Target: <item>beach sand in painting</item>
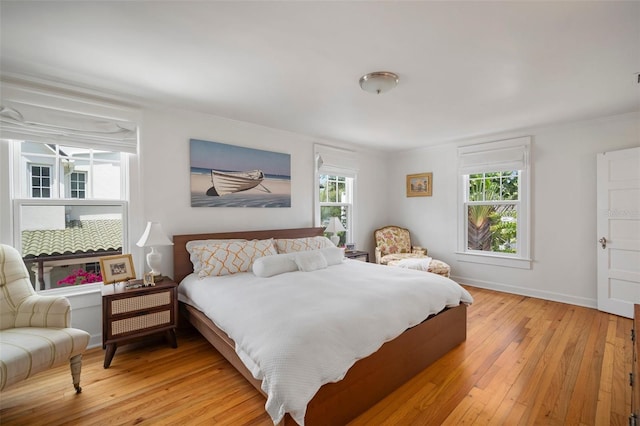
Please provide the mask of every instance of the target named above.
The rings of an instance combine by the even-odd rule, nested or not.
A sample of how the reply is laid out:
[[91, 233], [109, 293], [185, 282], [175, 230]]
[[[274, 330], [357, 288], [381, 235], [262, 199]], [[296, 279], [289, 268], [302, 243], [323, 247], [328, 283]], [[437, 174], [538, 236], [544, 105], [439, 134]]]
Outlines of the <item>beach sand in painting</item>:
[[283, 180], [266, 178], [262, 181], [262, 185], [268, 189], [270, 193], [265, 192], [260, 186], [249, 190], [222, 196], [207, 196], [206, 192], [212, 185], [210, 175], [204, 174], [191, 173], [191, 203], [192, 207], [291, 207], [291, 184], [290, 180]]

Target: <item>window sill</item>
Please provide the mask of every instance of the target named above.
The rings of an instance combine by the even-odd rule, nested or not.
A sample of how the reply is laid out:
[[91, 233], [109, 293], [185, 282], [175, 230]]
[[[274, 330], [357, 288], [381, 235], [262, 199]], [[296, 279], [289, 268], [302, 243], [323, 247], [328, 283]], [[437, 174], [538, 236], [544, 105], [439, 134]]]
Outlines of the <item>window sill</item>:
[[97, 293], [101, 293], [103, 285], [102, 283], [93, 283], [91, 284], [84, 284], [80, 285], [49, 289], [45, 290], [37, 291], [37, 294], [45, 296], [62, 296], [66, 297], [71, 296], [77, 296], [81, 295]]
[[462, 252], [456, 252], [457, 260], [461, 262], [465, 262], [483, 264], [496, 266], [507, 267], [522, 269], [531, 269], [532, 261], [531, 259], [516, 257], [496, 255], [497, 254], [481, 254]]

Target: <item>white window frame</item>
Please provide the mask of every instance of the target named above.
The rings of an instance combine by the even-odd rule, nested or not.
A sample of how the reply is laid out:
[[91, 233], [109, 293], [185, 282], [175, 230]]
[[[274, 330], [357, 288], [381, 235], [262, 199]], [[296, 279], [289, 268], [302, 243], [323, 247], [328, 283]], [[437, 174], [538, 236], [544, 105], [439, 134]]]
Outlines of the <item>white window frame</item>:
[[[30, 163], [28, 169], [29, 172], [28, 177], [28, 181], [27, 190], [31, 198], [46, 199], [53, 198], [54, 177], [54, 171], [52, 166], [48, 164], [34, 163]], [[33, 182], [34, 173], [33, 169], [34, 167], [45, 168], [49, 168], [49, 184], [48, 188], [41, 185], [37, 187], [34, 187]], [[33, 191], [35, 188], [39, 188], [41, 192], [45, 188], [49, 189], [49, 197], [33, 197]], [[42, 174], [39, 175], [40, 181], [42, 180]]]
[[[141, 120], [141, 110], [108, 101], [98, 100], [93, 93], [85, 98], [79, 91], [77, 96], [69, 94], [67, 88], [44, 88], [23, 84], [3, 83], [2, 103], [9, 113], [9, 121], [4, 121], [0, 129], [0, 172], [0, 215], [2, 219], [0, 229], [0, 240], [17, 248], [21, 242], [20, 236], [15, 236], [15, 230], [19, 228], [19, 219], [15, 213], [18, 204], [25, 200], [23, 194], [17, 192], [15, 179], [25, 180], [24, 165], [15, 160], [12, 150], [13, 141], [27, 140], [43, 143], [56, 143], [63, 146], [82, 146], [99, 150], [127, 153], [120, 165], [126, 178], [121, 180], [121, 192], [118, 200], [93, 200], [99, 205], [125, 202], [123, 210], [123, 252], [132, 254], [139, 267], [144, 260], [139, 249], [132, 252], [128, 234], [142, 232], [144, 225], [139, 185], [134, 182], [139, 178], [139, 164], [138, 153], [139, 135], [138, 124]], [[46, 290], [47, 294], [70, 296], [101, 292], [102, 284], [87, 284], [83, 285]], [[70, 200], [55, 192], [60, 186], [53, 183], [53, 202], [69, 204]], [[117, 132], [103, 131], [105, 125], [120, 126]], [[36, 129], [24, 125], [24, 121], [42, 123]], [[79, 130], [61, 134], [59, 128]], [[40, 202], [47, 199], [28, 199], [27, 202]], [[88, 199], [74, 199], [80, 203], [86, 203]], [[22, 115], [24, 120], [11, 120]], [[88, 196], [92, 196], [89, 189]]]
[[[86, 171], [74, 171], [69, 174], [69, 198], [74, 199], [87, 199], [89, 183], [89, 173]], [[79, 176], [84, 176], [84, 182], [85, 186], [83, 190], [73, 188], [74, 183], [79, 183], [80, 181], [73, 178], [75, 174]], [[84, 196], [82, 197], [74, 197], [74, 191], [78, 192], [78, 195], [81, 191]]]
[[[129, 172], [129, 155], [122, 155], [119, 165], [120, 169], [121, 198], [114, 199], [71, 198], [62, 196], [57, 189], [59, 186], [52, 175], [50, 198], [23, 198], [18, 195], [26, 193], [21, 186], [26, 185], [27, 194], [31, 195], [31, 181], [26, 182], [14, 174], [10, 175], [13, 210], [12, 214], [13, 246], [22, 253], [21, 222], [21, 206], [54, 206], [67, 205], [90, 206], [119, 206], [121, 211], [123, 228], [122, 241], [123, 252], [128, 243], [129, 214], [128, 189], [130, 179]], [[38, 283], [32, 283], [38, 293], [47, 294], [52, 291], [57, 294], [61, 292], [71, 294], [80, 293], [101, 288], [102, 283], [86, 284], [76, 287], [54, 288], [39, 290]], [[23, 163], [22, 151], [19, 145], [23, 142], [19, 140], [11, 140], [9, 144], [9, 157], [13, 163], [12, 171], [20, 170]], [[60, 158], [57, 154], [53, 159], [54, 164], [43, 164], [48, 167], [57, 175], [57, 170], [59, 166]], [[63, 264], [69, 261], [53, 261], [52, 264], [58, 263]], [[43, 166], [41, 163], [30, 163], [29, 165]], [[88, 172], [79, 171], [88, 177]], [[85, 189], [85, 194], [89, 195], [89, 192]]]
[[[456, 254], [459, 261], [526, 269], [530, 269], [532, 264], [531, 253], [531, 195], [530, 188], [531, 172], [530, 157], [531, 137], [522, 137], [512, 139], [458, 147], [458, 156], [459, 192], [458, 199], [458, 248]], [[468, 206], [475, 203], [468, 201], [469, 189], [469, 175], [485, 172], [501, 172], [519, 170], [519, 199], [489, 202], [492, 204], [516, 204], [518, 214], [517, 225], [517, 253], [503, 253], [468, 249]]]
[[[357, 203], [357, 183], [358, 165], [356, 153], [350, 150], [318, 144], [314, 144], [314, 149], [314, 203], [314, 220], [315, 226], [321, 227], [321, 206], [340, 206], [342, 205], [349, 206], [347, 216], [346, 232], [345, 241], [350, 244], [355, 242], [355, 234]], [[319, 176], [325, 175], [345, 177], [350, 184], [350, 192], [351, 198], [350, 203], [321, 203], [319, 191]]]
[[[86, 206], [116, 206], [120, 208], [123, 220], [122, 221], [123, 228], [122, 230], [123, 248], [128, 240], [128, 222], [124, 219], [128, 217], [129, 203], [125, 200], [105, 200], [71, 199], [66, 198], [44, 199], [35, 198], [27, 199], [13, 199], [14, 247], [22, 254], [21, 221], [21, 208], [24, 206], [65, 206], [69, 205]], [[36, 292], [40, 294], [57, 293], [55, 294], [64, 293], [72, 294], [85, 292], [92, 289], [101, 289], [103, 285], [102, 282], [87, 284], [80, 286], [72, 286], [59, 288], [53, 287], [41, 291], [37, 282], [32, 283]], [[54, 266], [69, 264], [68, 260], [47, 262]], [[99, 254], [94, 257], [99, 257]]]
[[[318, 205], [317, 212], [318, 218], [317, 222], [319, 226], [325, 226], [321, 222], [321, 211], [322, 207], [345, 207], [347, 214], [345, 227], [346, 227], [345, 243], [352, 243], [353, 237], [352, 227], [353, 225], [353, 213], [354, 205], [353, 200], [354, 196], [355, 178], [341, 174], [322, 172], [317, 172], [316, 177], [317, 201]], [[319, 180], [320, 176], [333, 176], [345, 178], [345, 184], [348, 201], [333, 202], [329, 201], [321, 201], [319, 191]]]

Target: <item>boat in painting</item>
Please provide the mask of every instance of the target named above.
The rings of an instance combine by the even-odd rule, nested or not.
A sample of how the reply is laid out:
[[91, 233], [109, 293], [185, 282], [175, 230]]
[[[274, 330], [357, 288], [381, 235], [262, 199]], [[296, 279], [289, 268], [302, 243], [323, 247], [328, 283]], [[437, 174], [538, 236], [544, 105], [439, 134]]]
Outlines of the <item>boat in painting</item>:
[[215, 170], [211, 170], [212, 187], [207, 191], [207, 195], [212, 196], [219, 196], [248, 190], [260, 185], [264, 178], [264, 174], [262, 170], [254, 170], [243, 172], [224, 172]]

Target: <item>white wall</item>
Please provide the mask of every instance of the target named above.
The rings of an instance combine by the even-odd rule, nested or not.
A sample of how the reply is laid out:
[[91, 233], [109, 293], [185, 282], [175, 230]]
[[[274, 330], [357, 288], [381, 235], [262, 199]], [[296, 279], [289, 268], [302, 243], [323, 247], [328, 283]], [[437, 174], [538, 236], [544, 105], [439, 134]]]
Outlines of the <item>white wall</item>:
[[[506, 133], [398, 153], [380, 153], [345, 144], [194, 112], [146, 107], [140, 113], [140, 152], [130, 160], [140, 168], [132, 167], [130, 244], [139, 274], [144, 270], [144, 250], [135, 246], [147, 220], [159, 221], [168, 235], [190, 233], [313, 226], [313, 162], [313, 143], [356, 149], [359, 163], [354, 238], [359, 248], [373, 252], [372, 230], [388, 224], [405, 226], [411, 230], [414, 244], [428, 247], [430, 254], [451, 264], [454, 279], [467, 284], [595, 307], [596, 289], [596, 153], [640, 146], [640, 113], [555, 126]], [[503, 139], [531, 134], [533, 141], [532, 220], [533, 268], [526, 270], [459, 262], [455, 256], [457, 232], [457, 145]], [[292, 154], [292, 206], [288, 208], [191, 208], [190, 200], [189, 142], [191, 138], [207, 140]], [[92, 334], [92, 346], [100, 343], [100, 304], [99, 289], [71, 299], [74, 309], [73, 325], [88, 329]], [[405, 197], [405, 174], [433, 172], [433, 197]], [[0, 189], [8, 195], [9, 156], [6, 142], [0, 145]], [[7, 242], [11, 233], [9, 203], [0, 205], [1, 234]], [[166, 246], [162, 251], [165, 263], [164, 274], [173, 275], [172, 248]]]
[[[351, 148], [357, 152], [359, 163], [357, 195], [356, 225], [353, 236], [358, 247], [373, 251], [372, 229], [386, 220], [385, 200], [381, 195], [387, 192], [385, 173], [386, 159], [379, 153], [333, 141], [329, 141], [204, 114], [170, 109], [143, 108], [141, 112], [139, 156], [132, 156], [130, 168], [131, 190], [129, 241], [139, 275], [145, 270], [144, 250], [134, 245], [143, 231], [147, 221], [160, 221], [167, 235], [245, 230], [304, 227], [314, 226], [314, 169], [313, 143]], [[190, 173], [189, 142], [191, 138], [213, 141], [291, 154], [291, 190], [292, 204], [290, 208], [192, 208], [190, 204]], [[86, 286], [81, 294], [69, 296], [73, 309], [72, 326], [84, 329], [91, 333], [90, 347], [101, 345], [101, 303], [99, 286]], [[3, 199], [9, 199], [9, 165], [8, 144], [4, 141], [0, 146], [0, 188], [3, 192]], [[10, 203], [2, 202], [0, 208], [2, 241], [10, 244], [12, 235], [10, 220]], [[172, 247], [163, 247], [164, 274], [173, 276]]]
[[[550, 127], [523, 130], [399, 153], [393, 157], [389, 180], [393, 189], [390, 193], [392, 210], [389, 215], [389, 221], [411, 229], [413, 244], [427, 247], [431, 256], [444, 260], [451, 265], [453, 278], [462, 283], [592, 307], [596, 307], [596, 255], [598, 246], [596, 232], [596, 153], [640, 146], [640, 112], [617, 116]], [[532, 269], [527, 270], [462, 262], [456, 258], [458, 203], [457, 146], [503, 139], [527, 135], [532, 135]], [[420, 172], [433, 172], [433, 197], [406, 198], [404, 193], [405, 175]]]
[[[144, 221], [159, 221], [167, 235], [194, 233], [305, 227], [313, 226], [314, 212], [314, 169], [313, 142], [342, 147], [347, 145], [256, 125], [203, 114], [170, 109], [144, 109], [140, 132], [141, 189]], [[191, 138], [206, 140], [291, 154], [291, 208], [229, 208], [191, 207], [189, 142]], [[386, 193], [385, 173], [379, 173], [384, 169], [386, 162], [381, 155], [366, 150], [350, 147], [357, 150], [359, 162], [355, 240], [358, 246], [373, 251], [372, 228], [386, 219], [385, 203], [381, 195]], [[163, 247], [162, 251], [166, 266], [162, 273], [173, 275], [172, 247]]]

